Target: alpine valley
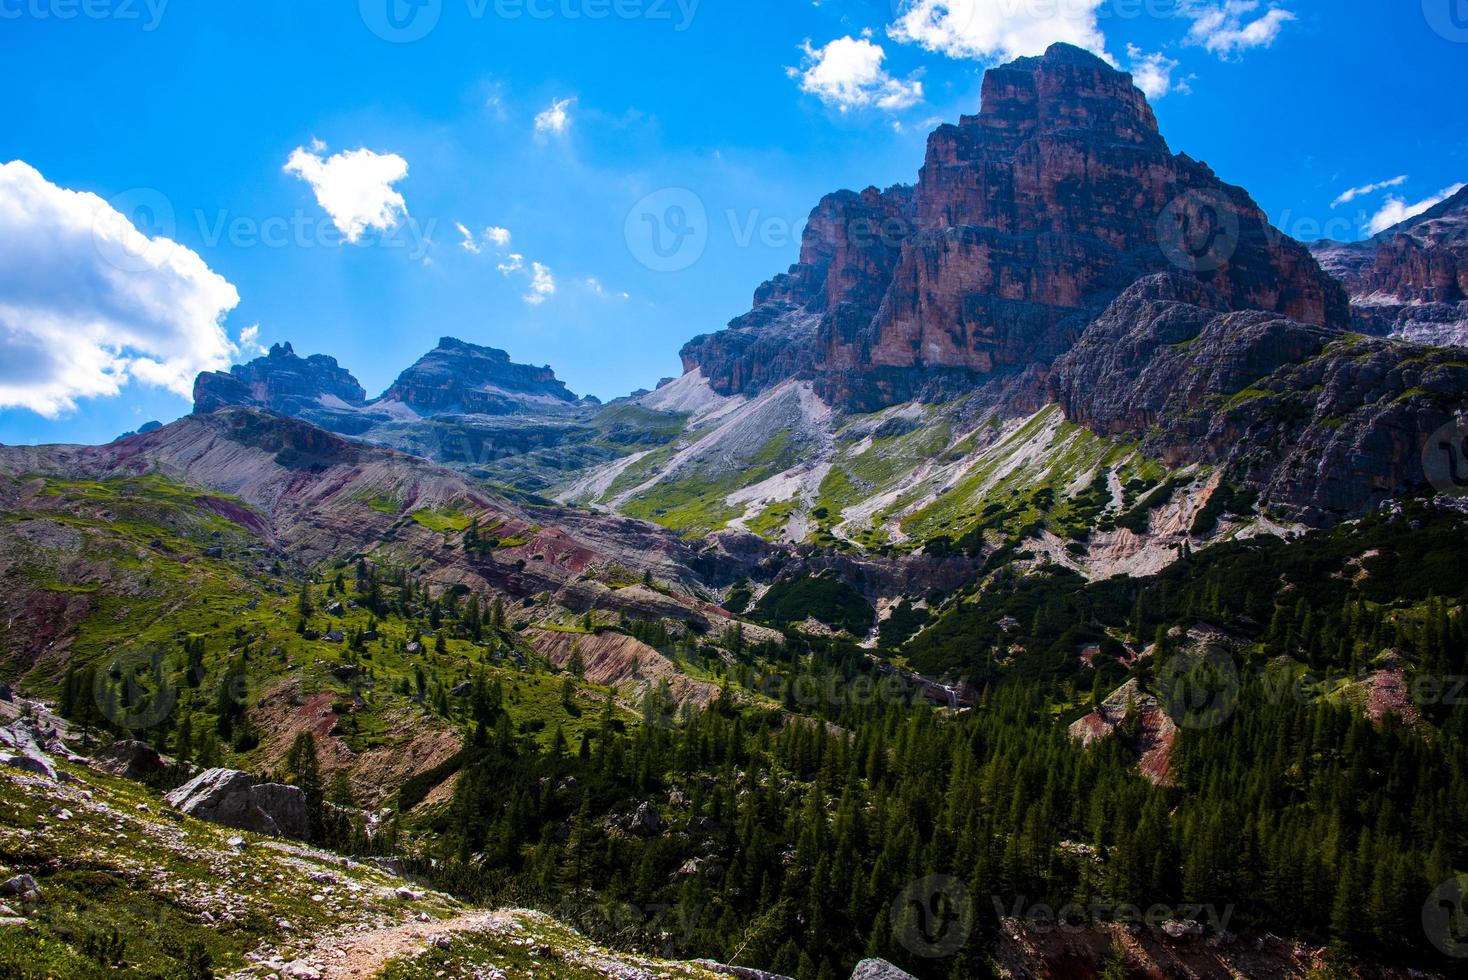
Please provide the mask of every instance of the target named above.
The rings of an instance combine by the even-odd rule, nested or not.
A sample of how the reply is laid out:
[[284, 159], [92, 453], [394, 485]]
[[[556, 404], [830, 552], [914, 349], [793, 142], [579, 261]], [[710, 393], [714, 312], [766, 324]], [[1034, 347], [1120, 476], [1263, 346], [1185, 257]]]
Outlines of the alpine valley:
[[987, 71], [979, 111], [933, 131], [915, 184], [830, 193], [810, 212], [797, 263], [756, 288], [750, 312], [682, 347], [683, 376], [604, 404], [495, 349], [446, 336], [375, 399], [336, 358], [279, 344], [257, 360], [197, 377], [193, 415], [98, 446], [0, 447], [0, 800], [0, 976], [253, 977], [1394, 977], [1454, 974], [1464, 936], [1447, 910], [1468, 878], [1468, 504], [1468, 189], [1365, 242], [1301, 244], [1274, 228], [1247, 192], [1168, 144], [1132, 75], [1062, 43]]

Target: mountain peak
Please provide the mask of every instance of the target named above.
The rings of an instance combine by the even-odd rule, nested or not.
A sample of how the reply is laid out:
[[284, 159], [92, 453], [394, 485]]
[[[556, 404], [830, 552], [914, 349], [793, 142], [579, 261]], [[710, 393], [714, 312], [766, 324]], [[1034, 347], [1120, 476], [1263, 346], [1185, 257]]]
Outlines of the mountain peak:
[[1130, 76], [1083, 49], [1058, 43], [1041, 55], [1018, 59], [985, 73], [980, 112], [932, 132], [916, 186], [829, 195], [813, 211], [804, 233], [800, 263], [758, 289], [753, 310], [720, 333], [696, 338], [682, 350], [686, 370], [699, 368], [717, 394], [754, 394], [791, 377], [811, 379], [819, 396], [847, 410], [873, 410], [917, 397], [944, 397], [970, 390], [990, 379], [1051, 364], [1133, 281], [1161, 271], [1190, 275], [1216, 293], [1227, 310], [1259, 309], [1315, 325], [1342, 329], [1349, 321], [1347, 296], [1299, 243], [1269, 227], [1267, 218], [1244, 190], [1224, 183], [1206, 166], [1168, 148], [1151, 107]]
[[1154, 113], [1130, 75], [1114, 67], [1095, 54], [1069, 44], [1056, 43], [1044, 55], [1020, 58], [985, 72], [979, 115], [962, 117], [960, 127], [980, 126], [1002, 143], [1014, 145], [1033, 136], [1062, 132], [1087, 132], [1101, 139], [1165, 148]]
[[264, 408], [284, 414], [297, 416], [316, 411], [324, 404], [339, 402], [355, 407], [363, 405], [366, 400], [365, 391], [350, 372], [340, 367], [334, 358], [317, 354], [304, 359], [296, 355], [291, 343], [272, 345], [267, 355], [241, 365], [232, 366], [228, 372], [209, 372], [198, 375], [194, 386], [195, 413], [212, 412], [226, 405], [243, 405]]
[[514, 363], [506, 351], [445, 336], [440, 339], [436, 348], [426, 354], [404, 372], [382, 397], [383, 401], [398, 401], [423, 414], [454, 413], [497, 415], [519, 414], [529, 402], [548, 406], [574, 403], [577, 399], [556, 376], [553, 369]]

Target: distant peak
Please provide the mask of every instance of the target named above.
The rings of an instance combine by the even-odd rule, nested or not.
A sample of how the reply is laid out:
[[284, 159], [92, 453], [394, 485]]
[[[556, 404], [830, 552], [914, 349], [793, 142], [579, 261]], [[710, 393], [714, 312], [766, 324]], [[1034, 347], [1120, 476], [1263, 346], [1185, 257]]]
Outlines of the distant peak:
[[269, 357], [274, 358], [290, 357], [294, 355], [293, 345], [289, 342], [273, 344], [269, 351]]

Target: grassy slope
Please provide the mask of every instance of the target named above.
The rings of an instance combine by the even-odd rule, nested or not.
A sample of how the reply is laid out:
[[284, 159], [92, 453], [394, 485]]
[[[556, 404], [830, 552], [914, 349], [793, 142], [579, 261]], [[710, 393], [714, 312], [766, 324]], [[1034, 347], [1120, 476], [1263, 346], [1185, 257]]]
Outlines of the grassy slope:
[[[301, 702], [328, 691], [336, 704], [352, 706], [338, 722], [338, 732], [355, 754], [400, 743], [422, 724], [452, 729], [467, 725], [463, 699], [450, 699], [447, 717], [436, 710], [434, 694], [481, 675], [504, 686], [504, 706], [515, 728], [548, 746], [559, 727], [573, 746], [594, 723], [607, 691], [580, 681], [570, 708], [561, 701], [562, 677], [510, 631], [487, 634], [483, 645], [447, 636], [442, 652], [426, 637], [415, 654], [406, 649], [421, 624], [348, 607], [354, 569], [344, 564], [312, 574], [275, 559], [259, 539], [198, 503], [198, 492], [155, 477], [91, 483], [50, 482], [37, 500], [46, 506], [0, 514], [0, 535], [15, 563], [7, 574], [38, 593], [84, 593], [91, 607], [65, 638], [69, 655], [32, 658], [25, 637], [4, 633], [10, 645], [0, 673], [17, 678], [32, 695], [57, 697], [65, 664], [138, 668], [154, 649], [163, 653], [166, 674], [179, 679], [184, 672], [183, 642], [201, 637], [205, 646], [205, 678], [196, 685], [178, 683], [175, 718], [191, 713], [196, 731], [216, 720], [217, 684], [239, 652], [249, 650], [242, 696], [250, 703], [288, 677], [298, 683], [294, 698]], [[345, 645], [298, 634], [300, 586], [311, 579], [315, 611], [307, 623], [321, 635], [337, 629], [347, 636], [375, 625], [379, 638], [355, 653]], [[29, 541], [17, 531], [39, 523], [73, 531], [89, 561], [78, 564], [69, 549], [48, 548]], [[224, 762], [246, 769], [275, 763], [256, 754], [230, 752], [226, 744]], [[454, 515], [422, 511], [412, 516], [421, 523], [460, 529]], [[371, 676], [368, 683], [340, 680], [331, 669], [353, 663]], [[429, 696], [422, 705], [412, 701], [421, 669]], [[343, 603], [342, 615], [329, 615], [323, 609], [334, 600]]]
[[[217, 975], [249, 965], [250, 957], [288, 962], [322, 955], [323, 949], [360, 930], [389, 930], [426, 919], [425, 932], [467, 917], [468, 910], [446, 895], [408, 885], [411, 897], [400, 897], [405, 881], [335, 854], [217, 826], [168, 812], [162, 800], [140, 785], [63, 763], [73, 782], [54, 784], [0, 769], [0, 799], [5, 800], [5, 819], [0, 822], [0, 878], [26, 872], [37, 878], [42, 896], [23, 925], [0, 926], [0, 977], [100, 979], [121, 974], [173, 978]], [[398, 980], [440, 976], [446, 967], [461, 976], [496, 966], [510, 976], [600, 977], [625, 975], [630, 968], [652, 969], [660, 976], [702, 978], [714, 975], [698, 966], [608, 954], [549, 917], [530, 912], [511, 912], [495, 928], [456, 936], [448, 949], [429, 947], [400, 956], [380, 975]], [[238, 849], [226, 843], [236, 835], [247, 842]], [[371, 946], [371, 932], [352, 941]]]

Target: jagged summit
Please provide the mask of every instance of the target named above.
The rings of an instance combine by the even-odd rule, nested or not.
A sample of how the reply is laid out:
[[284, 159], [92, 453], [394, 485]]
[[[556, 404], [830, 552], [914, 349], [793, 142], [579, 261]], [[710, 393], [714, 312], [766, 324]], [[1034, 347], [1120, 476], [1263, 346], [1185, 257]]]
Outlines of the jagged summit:
[[1348, 299], [1300, 244], [1276, 231], [1245, 190], [1222, 182], [1206, 165], [1169, 150], [1145, 97], [1126, 73], [1077, 48], [1055, 44], [1044, 56], [1019, 59], [986, 73], [980, 112], [932, 132], [916, 186], [830, 194], [812, 211], [798, 264], [758, 289], [753, 310], [719, 333], [696, 338], [683, 349], [685, 369], [699, 370], [720, 395], [756, 394], [790, 378], [809, 378], [822, 398], [842, 409], [871, 410], [915, 398], [941, 398], [963, 393], [993, 378], [1049, 364], [1127, 287], [1145, 274], [1181, 270], [1214, 288], [1230, 309], [1258, 309], [1337, 329], [1348, 324]]
[[515, 414], [528, 404], [572, 404], [578, 400], [556, 376], [549, 366], [537, 367], [513, 363], [507, 351], [473, 344], [451, 337], [442, 337], [437, 347], [408, 368], [384, 394], [381, 400], [402, 402], [421, 414], [448, 412], [491, 415]]
[[1468, 184], [1439, 204], [1364, 241], [1351, 243], [1322, 240], [1310, 246], [1321, 265], [1344, 284], [1352, 300], [1353, 319], [1358, 331], [1394, 336], [1439, 346], [1468, 346]]
[[332, 430], [356, 435], [381, 422], [402, 416], [406, 405], [407, 415], [461, 414], [506, 415], [578, 405], [578, 400], [547, 366], [537, 367], [514, 363], [507, 352], [447, 336], [439, 339], [438, 346], [409, 367], [381, 397], [369, 401], [357, 380], [328, 355], [297, 356], [290, 342], [274, 344], [266, 355], [226, 372], [201, 373], [195, 384], [195, 412], [208, 413], [229, 405], [263, 408], [285, 415], [307, 419]]
[[353, 375], [339, 366], [335, 358], [321, 354], [299, 358], [290, 342], [273, 345], [265, 356], [243, 365], [235, 365], [227, 372], [207, 372], [196, 378], [194, 392], [195, 412], [210, 412], [227, 405], [246, 405], [265, 408], [287, 415], [305, 415], [324, 407], [337, 408], [360, 407], [366, 403], [366, 393]]
[[1122, 72], [1092, 53], [1065, 43], [1053, 44], [1043, 56], [1020, 58], [985, 73], [979, 115], [961, 117], [959, 127], [978, 126], [988, 129], [990, 138], [1017, 141], [1045, 133], [1086, 132], [1123, 143], [1156, 144], [1165, 149], [1154, 113], [1129, 73]]

